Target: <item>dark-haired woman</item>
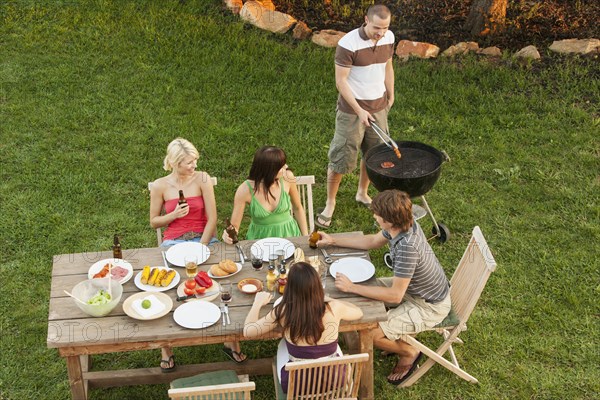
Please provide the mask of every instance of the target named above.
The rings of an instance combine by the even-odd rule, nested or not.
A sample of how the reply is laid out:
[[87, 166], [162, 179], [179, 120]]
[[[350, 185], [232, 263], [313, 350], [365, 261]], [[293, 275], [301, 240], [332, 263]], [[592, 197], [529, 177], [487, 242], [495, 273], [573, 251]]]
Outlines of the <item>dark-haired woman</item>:
[[[251, 222], [246, 235], [246, 239], [260, 239], [270, 237], [278, 237], [283, 238], [304, 235], [308, 235], [308, 231], [305, 213], [295, 182], [295, 177], [292, 172], [288, 170], [285, 153], [282, 149], [272, 146], [265, 146], [256, 151], [250, 171], [248, 179], [238, 187], [234, 199], [234, 205], [231, 218], [231, 223], [238, 233], [246, 205], [249, 205], [249, 213], [251, 217]], [[222, 237], [224, 242], [231, 244], [232, 240], [224, 230]]]
[[277, 357], [277, 370], [283, 390], [287, 393], [288, 373], [283, 368], [288, 361], [340, 356], [341, 352], [338, 345], [338, 328], [341, 320], [355, 320], [361, 318], [363, 314], [361, 309], [350, 303], [325, 297], [321, 282], [317, 272], [310, 264], [303, 262], [292, 264], [288, 276], [288, 281], [281, 302], [276, 306], [264, 317], [259, 319], [259, 312], [262, 306], [268, 304], [272, 296], [266, 292], [257, 293], [252, 307], [245, 321], [244, 334], [245, 338], [254, 338], [265, 334], [278, 327], [282, 328], [283, 338], [279, 345]]

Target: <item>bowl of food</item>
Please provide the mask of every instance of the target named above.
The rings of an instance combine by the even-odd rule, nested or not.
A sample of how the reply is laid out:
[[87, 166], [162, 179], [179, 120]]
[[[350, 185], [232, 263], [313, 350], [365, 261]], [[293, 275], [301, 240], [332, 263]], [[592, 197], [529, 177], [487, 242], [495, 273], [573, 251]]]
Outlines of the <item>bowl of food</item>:
[[254, 294], [263, 289], [263, 285], [261, 281], [257, 279], [253, 278], [245, 278], [247, 279], [242, 279], [238, 284], [238, 289], [242, 292], [246, 294]]
[[87, 314], [96, 317], [104, 316], [110, 313], [120, 301], [123, 291], [123, 287], [117, 280], [108, 278], [97, 278], [83, 281], [79, 283], [73, 288], [72, 293], [75, 302], [79, 308]]

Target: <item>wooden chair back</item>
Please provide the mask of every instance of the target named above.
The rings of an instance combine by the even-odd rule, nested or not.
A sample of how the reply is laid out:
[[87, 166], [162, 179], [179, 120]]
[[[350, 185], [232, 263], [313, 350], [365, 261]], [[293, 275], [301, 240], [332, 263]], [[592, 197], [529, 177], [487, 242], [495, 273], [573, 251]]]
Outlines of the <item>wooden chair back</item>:
[[360, 380], [364, 364], [369, 360], [368, 352], [359, 354], [313, 360], [290, 362], [285, 365], [285, 370], [289, 371], [287, 399], [318, 399], [323, 400], [347, 398], [357, 398], [360, 385]]
[[465, 324], [474, 309], [485, 286], [491, 274], [496, 269], [496, 262], [479, 227], [477, 226], [473, 229], [473, 233], [469, 243], [450, 281], [451, 285], [451, 295], [453, 308], [458, 317], [461, 324]]
[[[159, 246], [161, 245], [162, 241], [162, 232], [161, 228], [156, 228], [157, 244]], [[215, 177], [211, 177], [211, 179], [213, 186], [216, 186], [217, 184], [217, 178]], [[148, 183], [148, 190], [151, 191], [154, 183], [153, 181]]]
[[296, 183], [302, 202], [302, 204], [307, 214], [307, 218], [309, 230], [311, 233], [314, 229], [314, 219], [313, 198], [312, 185], [315, 184], [315, 178], [312, 174], [307, 176], [296, 176]]
[[255, 390], [255, 382], [241, 382], [237, 383], [203, 386], [199, 386], [187, 388], [169, 389], [168, 391], [168, 395], [171, 400], [223, 400], [240, 400], [242, 399], [247, 400], [251, 399], [251, 391]]

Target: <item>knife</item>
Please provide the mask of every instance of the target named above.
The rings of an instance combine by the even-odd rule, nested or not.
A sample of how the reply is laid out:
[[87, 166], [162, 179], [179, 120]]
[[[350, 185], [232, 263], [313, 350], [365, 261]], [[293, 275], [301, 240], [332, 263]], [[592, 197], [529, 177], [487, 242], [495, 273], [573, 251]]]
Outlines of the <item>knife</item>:
[[227, 323], [228, 325], [231, 324], [229, 313], [228, 306], [227, 304], [224, 304], [225, 315], [227, 320]]
[[350, 252], [348, 253], [331, 253], [330, 256], [355, 256], [353, 255], [360, 256], [365, 256], [365, 253], [363, 252]]
[[176, 301], [186, 301], [186, 300], [194, 298], [198, 296], [199, 295], [193, 294], [191, 295], [178, 296], [176, 299]]
[[245, 258], [242, 250], [239, 244], [237, 244], [235, 245], [239, 253], [240, 257], [240, 263], [243, 264], [245, 263]]

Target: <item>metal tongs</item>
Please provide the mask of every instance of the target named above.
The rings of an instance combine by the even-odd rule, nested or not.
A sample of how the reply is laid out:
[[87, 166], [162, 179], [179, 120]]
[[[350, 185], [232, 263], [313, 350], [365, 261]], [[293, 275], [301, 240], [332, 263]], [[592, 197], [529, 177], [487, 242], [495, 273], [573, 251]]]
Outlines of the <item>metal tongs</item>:
[[401, 158], [401, 154], [399, 150], [399, 148], [396, 142], [385, 132], [372, 120], [368, 121], [375, 132], [389, 148], [393, 150], [396, 155], [399, 159]]

